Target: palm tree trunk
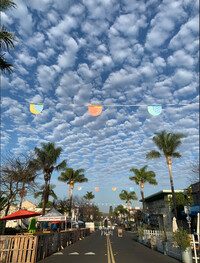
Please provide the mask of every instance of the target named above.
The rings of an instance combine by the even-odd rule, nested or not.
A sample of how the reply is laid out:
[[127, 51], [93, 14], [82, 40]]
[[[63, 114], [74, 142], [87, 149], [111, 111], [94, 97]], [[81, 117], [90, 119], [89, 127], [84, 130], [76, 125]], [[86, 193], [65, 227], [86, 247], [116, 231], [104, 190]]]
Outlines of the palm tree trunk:
[[48, 186], [48, 180], [45, 180], [45, 186], [43, 198], [43, 211], [42, 209], [43, 216], [45, 214], [46, 204], [47, 200], [46, 202], [47, 198], [47, 194]]
[[170, 156], [168, 157], [166, 158], [168, 159], [166, 159], [169, 171], [170, 179], [171, 188], [172, 194], [172, 198], [174, 210], [175, 218], [178, 219], [177, 216], [177, 211], [176, 202], [174, 188], [173, 180], [172, 175], [171, 169], [172, 161]]
[[70, 202], [71, 194], [71, 185], [69, 183], [69, 200]]
[[90, 199], [88, 199], [88, 203], [90, 207]]
[[144, 204], [145, 200], [144, 199], [144, 195], [143, 191], [144, 185], [143, 183], [140, 184], [141, 190], [141, 194], [143, 206], [143, 212], [144, 210]]
[[128, 222], [130, 219], [130, 201], [127, 201], [128, 209]]
[[70, 187], [71, 188], [70, 199], [70, 216], [72, 216], [72, 211], [71, 213], [72, 205], [72, 197], [74, 185], [72, 183]]

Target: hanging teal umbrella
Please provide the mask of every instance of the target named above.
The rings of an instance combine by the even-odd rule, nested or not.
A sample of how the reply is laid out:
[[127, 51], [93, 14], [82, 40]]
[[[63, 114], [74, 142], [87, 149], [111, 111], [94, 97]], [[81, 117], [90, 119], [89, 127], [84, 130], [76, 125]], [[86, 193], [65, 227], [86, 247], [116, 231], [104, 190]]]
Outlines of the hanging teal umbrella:
[[28, 228], [29, 233], [36, 233], [36, 222], [35, 217], [32, 217]]

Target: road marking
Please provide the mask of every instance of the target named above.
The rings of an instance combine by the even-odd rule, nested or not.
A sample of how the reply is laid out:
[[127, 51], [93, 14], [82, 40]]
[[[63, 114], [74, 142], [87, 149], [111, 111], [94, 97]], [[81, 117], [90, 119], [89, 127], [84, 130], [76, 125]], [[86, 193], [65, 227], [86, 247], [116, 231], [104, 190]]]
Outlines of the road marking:
[[71, 252], [73, 253], [69, 253], [69, 255], [79, 255], [79, 253], [77, 252]]
[[112, 248], [110, 240], [110, 237], [108, 237], [109, 247], [110, 245], [110, 251], [112, 262], [113, 263], [115, 263], [115, 261]]
[[106, 236], [107, 242], [107, 251], [108, 259], [108, 263], [111, 263], [110, 257], [110, 253], [108, 241], [108, 236]]
[[88, 253], [84, 253], [84, 255], [97, 255], [95, 253], [91, 252], [86, 252]]
[[54, 255], [63, 255], [63, 253], [61, 252], [57, 252], [57, 253], [52, 254]]
[[107, 251], [108, 259], [108, 263], [115, 263], [115, 261], [112, 248], [110, 240], [110, 237], [108, 236], [106, 236], [107, 242]]

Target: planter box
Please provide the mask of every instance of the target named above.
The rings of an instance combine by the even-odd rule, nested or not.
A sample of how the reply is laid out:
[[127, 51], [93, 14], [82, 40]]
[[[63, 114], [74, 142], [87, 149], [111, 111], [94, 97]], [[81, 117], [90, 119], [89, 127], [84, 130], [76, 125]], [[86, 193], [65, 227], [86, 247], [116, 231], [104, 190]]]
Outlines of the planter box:
[[163, 241], [158, 237], [156, 239], [157, 250], [162, 253], [164, 253]]
[[166, 243], [167, 245], [167, 255], [172, 257], [181, 261], [182, 259], [182, 252], [180, 248], [180, 247], [175, 246], [173, 242], [168, 242]]

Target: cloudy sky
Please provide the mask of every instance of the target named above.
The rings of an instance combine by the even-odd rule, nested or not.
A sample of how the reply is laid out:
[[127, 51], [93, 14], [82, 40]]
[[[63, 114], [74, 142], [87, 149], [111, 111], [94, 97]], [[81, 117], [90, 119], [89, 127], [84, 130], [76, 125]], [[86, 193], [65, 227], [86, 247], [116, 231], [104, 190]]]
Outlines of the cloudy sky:
[[[187, 175], [191, 175], [191, 163], [198, 161], [199, 151], [199, 121], [198, 104], [199, 100], [198, 79], [198, 1], [180, 0], [122, 0], [58, 0], [16, 0], [17, 8], [2, 13], [2, 22], [10, 31], [15, 33], [18, 41], [15, 45], [15, 50], [5, 56], [16, 66], [11, 76], [5, 74], [1, 76], [2, 94], [2, 154], [9, 150], [17, 155], [32, 150], [42, 142], [54, 142], [63, 148], [61, 159], [66, 159], [69, 167], [76, 169], [84, 168], [86, 177], [90, 180], [87, 184], [82, 184], [82, 190], [78, 191], [76, 186], [73, 194], [81, 196], [87, 191], [93, 191], [96, 196], [94, 202], [116, 204], [122, 203], [118, 196], [121, 190], [133, 187], [140, 199], [139, 187], [129, 180], [130, 168], [140, 168], [145, 165], [156, 173], [158, 186], [145, 185], [145, 197], [163, 189], [170, 189], [168, 169], [164, 158], [147, 161], [145, 157], [146, 152], [156, 149], [152, 141], [153, 133], [165, 130], [169, 132], [182, 132], [187, 135], [178, 151], [182, 154], [182, 159], [174, 159], [172, 169], [175, 189], [182, 189], [188, 185]], [[68, 186], [56, 180], [59, 174], [55, 173], [52, 176], [52, 183], [56, 184], [56, 192], [59, 197], [67, 196]], [[143, 106], [133, 107], [124, 105], [150, 105], [161, 104], [163, 109], [159, 116], [153, 116], [148, 113], [147, 107]], [[101, 115], [96, 117], [89, 115], [87, 104], [101, 104], [103, 108]], [[38, 115], [32, 114], [29, 109], [29, 103], [44, 103], [44, 110]], [[100, 187], [99, 192], [94, 191], [94, 187]], [[117, 187], [116, 192], [112, 191], [112, 187]], [[140, 205], [138, 201], [132, 205]]]

